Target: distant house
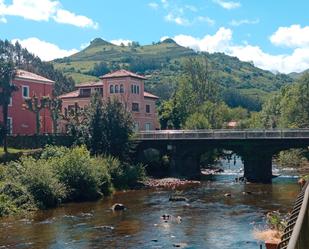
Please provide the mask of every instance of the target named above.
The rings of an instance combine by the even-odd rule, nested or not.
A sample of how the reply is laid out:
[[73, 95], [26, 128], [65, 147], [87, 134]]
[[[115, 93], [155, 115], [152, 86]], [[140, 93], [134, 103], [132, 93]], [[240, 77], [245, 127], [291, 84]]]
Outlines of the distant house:
[[61, 95], [62, 103], [63, 108], [69, 109], [74, 107], [76, 103], [82, 108], [89, 105], [92, 93], [97, 92], [105, 99], [115, 97], [119, 99], [124, 105], [127, 110], [131, 112], [135, 123], [135, 130], [153, 130], [159, 128], [156, 109], [155, 105], [158, 97], [150, 93], [144, 91], [144, 81], [146, 78], [142, 76], [126, 70], [119, 70], [114, 72], [101, 76], [99, 82], [88, 82], [77, 85], [76, 90], [66, 94]]
[[[18, 90], [12, 94], [8, 111], [8, 134], [20, 134], [27, 135], [34, 134], [36, 127], [35, 114], [23, 108], [25, 98], [31, 97], [35, 94], [37, 97], [48, 96], [52, 96], [54, 81], [48, 79], [39, 75], [23, 70], [17, 70], [15, 78], [12, 81], [13, 84], [17, 86]], [[41, 126], [41, 133], [52, 133], [52, 122], [51, 118], [47, 109], [42, 109], [40, 118]], [[0, 122], [3, 122], [1, 114], [0, 116]], [[2, 107], [0, 107], [0, 111], [2, 114]]]

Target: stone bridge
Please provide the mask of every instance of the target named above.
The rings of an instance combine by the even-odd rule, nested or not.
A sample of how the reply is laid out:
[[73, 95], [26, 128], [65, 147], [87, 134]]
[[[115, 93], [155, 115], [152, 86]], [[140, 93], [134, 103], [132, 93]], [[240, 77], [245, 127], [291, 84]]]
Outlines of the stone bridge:
[[309, 129], [273, 129], [271, 130], [172, 130], [140, 132], [136, 134], [135, 141], [137, 141], [136, 151], [138, 160], [143, 160], [145, 150], [150, 149], [155, 149], [159, 151], [161, 155], [168, 155], [171, 171], [180, 176], [184, 176], [190, 178], [197, 178], [200, 174], [200, 158], [203, 153], [210, 151], [216, 148], [221, 149], [231, 150], [240, 156], [244, 162], [244, 177], [251, 182], [260, 182], [267, 183], [271, 182], [272, 176], [272, 156], [283, 150], [294, 148], [307, 148], [309, 145]]

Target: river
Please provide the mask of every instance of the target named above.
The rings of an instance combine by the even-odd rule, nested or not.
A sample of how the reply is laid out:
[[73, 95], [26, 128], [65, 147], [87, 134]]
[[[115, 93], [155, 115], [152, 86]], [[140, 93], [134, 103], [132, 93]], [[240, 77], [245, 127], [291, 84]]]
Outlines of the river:
[[[254, 239], [253, 234], [254, 229], [265, 227], [265, 214], [272, 210], [289, 211], [300, 188], [296, 183], [296, 178], [280, 177], [274, 180], [273, 184], [245, 184], [233, 183], [234, 176], [226, 175], [220, 175], [204, 179], [199, 187], [183, 189], [180, 194], [190, 199], [188, 202], [170, 202], [169, 197], [175, 194], [175, 190], [139, 190], [116, 193], [114, 196], [95, 202], [67, 204], [55, 209], [37, 212], [29, 218], [5, 218], [0, 220], [0, 248], [23, 248], [39, 249], [43, 248], [56, 249], [113, 248], [173, 248], [177, 245], [186, 248], [225, 249], [259, 249], [261, 242]], [[109, 207], [118, 202], [122, 203], [128, 208], [125, 212], [112, 212]], [[160, 217], [164, 214], [170, 214], [173, 218], [166, 222]], [[231, 197], [224, 197], [226, 192], [231, 193]], [[248, 191], [252, 194], [242, 194]]]

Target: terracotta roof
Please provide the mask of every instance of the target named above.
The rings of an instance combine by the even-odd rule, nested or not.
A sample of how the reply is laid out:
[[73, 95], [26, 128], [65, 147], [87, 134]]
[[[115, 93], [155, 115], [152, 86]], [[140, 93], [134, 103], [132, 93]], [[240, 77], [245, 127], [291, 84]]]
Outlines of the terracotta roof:
[[19, 79], [30, 80], [42, 82], [49, 83], [51, 84], [55, 82], [51, 80], [39, 75], [23, 70], [19, 69], [16, 72], [16, 74], [15, 79]]
[[145, 91], [144, 92], [144, 97], [150, 98], [159, 99], [159, 97], [150, 93], [149, 93]]
[[99, 81], [100, 82], [86, 82], [76, 85], [76, 88], [87, 87], [91, 87], [102, 86], [103, 88], [103, 83]]
[[65, 98], [74, 98], [79, 97], [79, 90], [77, 90], [67, 93], [64, 94], [59, 96], [59, 98], [62, 98], [60, 99]]
[[115, 71], [111, 73], [106, 74], [102, 76], [99, 77], [102, 79], [109, 78], [126, 77], [132, 77], [141, 79], [145, 79], [143, 80], [147, 79], [145, 77], [134, 73], [123, 69], [121, 70]]

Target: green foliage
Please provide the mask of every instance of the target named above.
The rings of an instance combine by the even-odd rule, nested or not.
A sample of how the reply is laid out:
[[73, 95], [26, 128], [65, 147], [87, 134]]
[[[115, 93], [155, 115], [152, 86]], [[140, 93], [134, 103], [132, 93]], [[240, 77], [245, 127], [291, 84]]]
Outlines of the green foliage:
[[94, 200], [104, 195], [110, 194], [114, 188], [121, 189], [123, 188], [134, 187], [145, 178], [145, 168], [141, 165], [131, 165], [126, 163], [122, 163], [117, 159], [111, 156], [91, 157], [89, 152], [84, 146], [71, 148], [51, 146], [47, 146], [43, 151], [40, 158], [36, 159], [32, 157], [23, 157], [18, 161], [10, 163], [6, 165], [0, 165], [0, 216], [13, 214], [25, 211], [53, 207], [63, 202], [70, 201]]
[[271, 229], [275, 229], [275, 230], [283, 232], [287, 224], [287, 218], [278, 211], [274, 211], [267, 213], [267, 222]]
[[296, 168], [302, 166], [305, 162], [309, 162], [308, 161], [305, 156], [305, 153], [306, 151], [302, 149], [292, 149], [285, 151], [281, 151], [278, 155], [276, 159], [276, 164], [277, 164], [282, 167], [289, 167]]
[[48, 62], [41, 61], [41, 59], [30, 53], [25, 49], [24, 50], [18, 42], [13, 44], [6, 40], [4, 41], [0, 40], [0, 53], [8, 57], [14, 63], [17, 68], [26, 70], [43, 76], [54, 81], [55, 81], [54, 94], [57, 96], [63, 93], [73, 90], [74, 86], [74, 81], [71, 77], [67, 77], [63, 75], [63, 74], [60, 70], [56, 70], [52, 64]]
[[309, 73], [305, 73], [296, 83], [290, 86], [284, 87], [279, 93], [272, 96], [263, 106], [261, 113], [261, 121], [263, 127], [268, 128], [309, 128]]
[[[267, 93], [279, 90], [282, 86], [290, 84], [292, 80], [288, 75], [276, 74], [257, 68], [251, 63], [241, 61], [235, 57], [228, 56], [222, 53], [212, 53], [214, 54], [196, 52], [191, 49], [180, 46], [176, 42], [171, 39], [143, 46], [117, 46], [98, 38], [93, 40], [89, 46], [83, 50], [69, 57], [55, 60], [54, 63], [55, 67], [66, 73], [66, 75], [71, 76], [79, 83], [83, 74], [87, 78], [92, 74], [95, 64], [99, 65], [102, 61], [110, 71], [120, 68], [124, 68], [148, 75], [147, 80], [145, 85], [145, 89], [157, 95], [163, 100], [167, 100], [172, 96], [174, 91], [177, 86], [178, 79], [184, 72], [182, 65], [184, 60], [191, 58], [201, 59], [206, 56], [209, 62], [209, 66], [214, 69], [212, 77], [222, 88], [241, 92], [241, 98], [230, 107], [235, 107], [240, 106], [254, 110], [259, 110], [250, 99], [262, 101]], [[250, 98], [247, 101], [246, 97]]]
[[60, 181], [65, 185], [68, 190], [68, 194], [67, 198], [70, 200], [91, 200], [96, 199], [100, 195], [98, 187], [98, 179], [97, 179], [93, 160], [91, 159], [90, 154], [85, 147], [76, 147], [71, 150], [69, 150], [62, 156], [52, 160], [52, 162], [56, 171]]
[[[66, 189], [63, 183], [60, 182], [60, 179], [58, 179], [57, 173], [48, 160], [36, 160], [30, 157], [25, 157], [20, 160], [21, 173], [19, 176], [21, 184], [26, 187], [28, 191], [33, 197], [39, 208], [53, 207], [60, 203], [66, 196]], [[10, 167], [10, 165], [7, 166]]]
[[[14, 77], [16, 72], [14, 67], [15, 67], [14, 63], [10, 57], [6, 57], [0, 40], [0, 56], [1, 54], [0, 61], [0, 104], [2, 111], [2, 116], [3, 124], [1, 125], [2, 129], [0, 137], [4, 140], [3, 141], [4, 152], [7, 153], [7, 139], [8, 129], [7, 125], [8, 121], [8, 108], [11, 96], [12, 97], [13, 92], [18, 90], [16, 86], [12, 84], [11, 85], [12, 80]], [[2, 140], [0, 140], [1, 144]]]
[[90, 106], [85, 110], [77, 113], [80, 109], [76, 106], [76, 110], [77, 115], [71, 115], [72, 119], [68, 119], [69, 123], [69, 134], [76, 138], [76, 144], [87, 144], [88, 147], [92, 154], [99, 155], [106, 154], [121, 158], [122, 159], [126, 157], [130, 149], [130, 138], [133, 133], [133, 120], [131, 114], [127, 111], [122, 103], [116, 98], [109, 99], [103, 102], [101, 98], [97, 93], [92, 97]]

